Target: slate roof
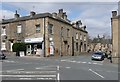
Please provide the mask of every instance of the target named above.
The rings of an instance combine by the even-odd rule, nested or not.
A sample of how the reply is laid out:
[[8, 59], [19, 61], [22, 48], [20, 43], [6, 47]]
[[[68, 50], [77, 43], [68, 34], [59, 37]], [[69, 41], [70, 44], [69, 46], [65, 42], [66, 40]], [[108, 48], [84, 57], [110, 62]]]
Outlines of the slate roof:
[[70, 22], [70, 20], [65, 21], [65, 20], [59, 17], [54, 17], [56, 18], [52, 17], [52, 14], [50, 13], [42, 13], [40, 14], [35, 14], [34, 16], [30, 16], [29, 14], [29, 16], [25, 16], [17, 18], [7, 19], [1, 21], [0, 24], [6, 24], [15, 22], [24, 21], [28, 20], [41, 18], [48, 17], [52, 18], [52, 19], [60, 21], [65, 23], [73, 27], [74, 28], [82, 31], [88, 33], [87, 31], [80, 29], [82, 28], [77, 28], [73, 26]]

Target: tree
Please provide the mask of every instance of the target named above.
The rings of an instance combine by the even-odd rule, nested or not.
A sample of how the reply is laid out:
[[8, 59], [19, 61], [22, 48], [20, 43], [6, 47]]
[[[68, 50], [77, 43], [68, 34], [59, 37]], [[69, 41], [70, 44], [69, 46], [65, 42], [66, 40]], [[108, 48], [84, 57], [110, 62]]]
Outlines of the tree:
[[16, 52], [16, 56], [19, 56], [19, 52], [22, 51], [26, 52], [26, 44], [24, 43], [14, 43], [12, 47], [14, 53], [15, 52]]

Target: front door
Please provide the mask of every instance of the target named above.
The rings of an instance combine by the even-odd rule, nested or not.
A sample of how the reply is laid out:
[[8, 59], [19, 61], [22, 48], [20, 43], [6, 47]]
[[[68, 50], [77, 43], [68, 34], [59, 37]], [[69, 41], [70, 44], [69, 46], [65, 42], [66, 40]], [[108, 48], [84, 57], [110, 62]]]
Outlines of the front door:
[[27, 45], [27, 55], [31, 55], [31, 45]]

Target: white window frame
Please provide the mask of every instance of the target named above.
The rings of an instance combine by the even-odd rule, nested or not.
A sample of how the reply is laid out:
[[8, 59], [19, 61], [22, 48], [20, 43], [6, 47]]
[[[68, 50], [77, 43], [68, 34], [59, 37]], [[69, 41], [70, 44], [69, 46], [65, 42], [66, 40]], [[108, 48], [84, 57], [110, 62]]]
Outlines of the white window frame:
[[6, 35], [6, 27], [4, 26], [2, 26], [1, 33], [1, 35]]
[[22, 25], [17, 25], [17, 32], [18, 34], [22, 33]]
[[1, 44], [1, 50], [6, 50], [6, 44], [7, 43], [3, 42]]
[[78, 33], [76, 33], [76, 38], [78, 41]]
[[80, 34], [80, 40], [82, 40], [82, 34]]
[[[40, 33], [41, 31], [40, 24], [35, 25], [36, 27], [36, 33]], [[38, 29], [38, 27], [39, 27], [39, 28]]]
[[86, 41], [86, 36], [84, 34], [84, 41]]

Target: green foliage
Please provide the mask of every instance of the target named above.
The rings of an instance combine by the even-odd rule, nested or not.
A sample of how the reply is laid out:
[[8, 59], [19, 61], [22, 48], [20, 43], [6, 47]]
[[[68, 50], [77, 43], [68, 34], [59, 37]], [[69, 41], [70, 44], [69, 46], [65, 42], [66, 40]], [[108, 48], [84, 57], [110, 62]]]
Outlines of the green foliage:
[[12, 47], [13, 51], [13, 52], [26, 51], [26, 44], [24, 43], [14, 43]]

